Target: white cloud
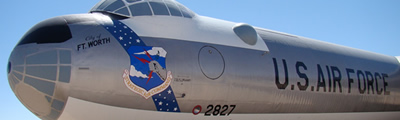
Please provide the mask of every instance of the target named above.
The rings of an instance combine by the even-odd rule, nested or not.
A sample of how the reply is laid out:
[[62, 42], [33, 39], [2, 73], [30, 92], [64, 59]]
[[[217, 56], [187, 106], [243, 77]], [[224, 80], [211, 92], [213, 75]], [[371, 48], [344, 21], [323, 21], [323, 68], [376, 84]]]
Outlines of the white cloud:
[[147, 78], [148, 78], [148, 76], [137, 70], [136, 69], [133, 65], [131, 65], [130, 72], [130, 76], [134, 77]]
[[[167, 53], [163, 48], [159, 47], [153, 47], [152, 49], [147, 51], [151, 56], [153, 56], [159, 54], [160, 57], [164, 57], [165, 58]], [[139, 53], [134, 53], [137, 55], [146, 54], [146, 52], [144, 51]]]

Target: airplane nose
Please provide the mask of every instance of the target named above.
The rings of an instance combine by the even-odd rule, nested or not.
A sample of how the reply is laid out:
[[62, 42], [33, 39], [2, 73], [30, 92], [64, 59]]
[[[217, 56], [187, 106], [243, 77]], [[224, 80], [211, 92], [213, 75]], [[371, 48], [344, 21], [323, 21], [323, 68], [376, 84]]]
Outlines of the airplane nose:
[[27, 32], [14, 49], [10, 56], [7, 69], [8, 73], [8, 80], [13, 91], [17, 97], [29, 110], [42, 119], [57, 119], [61, 114], [66, 102], [68, 92], [67, 89], [70, 81], [71, 71], [71, 50], [63, 48], [60, 48], [64, 42], [72, 37], [67, 24], [65, 20], [61, 18], [52, 18], [35, 25], [32, 29]]

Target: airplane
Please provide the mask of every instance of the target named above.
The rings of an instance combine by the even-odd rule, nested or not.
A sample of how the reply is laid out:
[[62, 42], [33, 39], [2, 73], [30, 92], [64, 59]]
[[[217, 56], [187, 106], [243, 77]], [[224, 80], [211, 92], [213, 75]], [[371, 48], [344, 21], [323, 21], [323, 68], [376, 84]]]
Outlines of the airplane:
[[280, 32], [257, 27], [248, 24], [231, 22], [199, 15], [174, 0], [102, 0], [89, 11], [91, 13], [60, 16], [40, 22], [28, 31], [17, 44], [10, 56], [7, 70], [10, 87], [22, 104], [41, 119], [162, 119], [281, 119], [285, 120], [290, 119], [398, 119], [400, 108], [399, 93], [400, 57], [388, 56]]

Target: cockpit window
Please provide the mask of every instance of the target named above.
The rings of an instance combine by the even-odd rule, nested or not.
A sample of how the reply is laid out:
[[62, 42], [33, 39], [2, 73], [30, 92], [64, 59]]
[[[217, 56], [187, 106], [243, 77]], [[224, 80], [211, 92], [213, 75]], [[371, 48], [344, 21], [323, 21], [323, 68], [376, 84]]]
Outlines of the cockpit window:
[[106, 6], [108, 7], [103, 10], [110, 11], [114, 11], [120, 8], [125, 6], [126, 5], [122, 2], [124, 1], [120, 1], [118, 0], [114, 2], [108, 6]]
[[139, 1], [143, 1], [141, 0], [125, 0], [129, 3], [138, 2]]
[[187, 8], [180, 4], [178, 4], [179, 7], [184, 17], [191, 18], [192, 16], [191, 12], [189, 12], [191, 11], [187, 9]]
[[99, 3], [93, 8], [92, 8], [91, 12], [106, 12], [113, 13], [126, 16], [128, 17], [141, 16], [155, 16], [159, 15], [168, 16], [174, 16], [178, 17], [191, 18], [195, 16], [195, 13], [188, 9], [184, 6], [174, 0], [103, 0], [103, 1]]
[[164, 2], [160, 1], [162, 2], [149, 2], [152, 7], [154, 15], [170, 15], [170, 14]]
[[134, 16], [139, 16], [152, 15], [152, 14], [149, 4], [146, 2], [141, 2], [143, 3], [134, 4], [129, 7], [131, 11], [133, 17]]
[[174, 3], [170, 1], [165, 1], [165, 3], [166, 3], [171, 14], [171, 16], [178, 16], [182, 17], [183, 16], [178, 6]]
[[128, 8], [126, 7], [124, 7], [116, 11], [116, 13], [119, 13], [123, 15], [129, 15], [130, 14]]
[[96, 7], [98, 8], [96, 9], [103, 10], [108, 6], [114, 2], [116, 1], [110, 0], [106, 1], [100, 3], [95, 6]]

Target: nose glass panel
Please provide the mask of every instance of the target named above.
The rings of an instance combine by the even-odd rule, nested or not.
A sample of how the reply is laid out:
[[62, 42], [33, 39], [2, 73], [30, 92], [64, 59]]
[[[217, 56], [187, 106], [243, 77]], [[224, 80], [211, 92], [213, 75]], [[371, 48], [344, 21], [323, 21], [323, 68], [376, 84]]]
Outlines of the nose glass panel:
[[[36, 53], [23, 54], [25, 53], [12, 53], [22, 57], [11, 57], [9, 65], [10, 73], [8, 77], [10, 85], [13, 90], [22, 103], [32, 112], [38, 116], [43, 119], [57, 119], [61, 113], [64, 108], [66, 100], [62, 100], [56, 97], [57, 89], [57, 83], [69, 83], [71, 74], [71, 50], [59, 50], [55, 49], [55, 50], [35, 52]], [[16, 58], [23, 58], [24, 64], [18, 64], [18, 62], [12, 62], [15, 61], [22, 61]], [[22, 50], [16, 50], [13, 52], [18, 52]]]

